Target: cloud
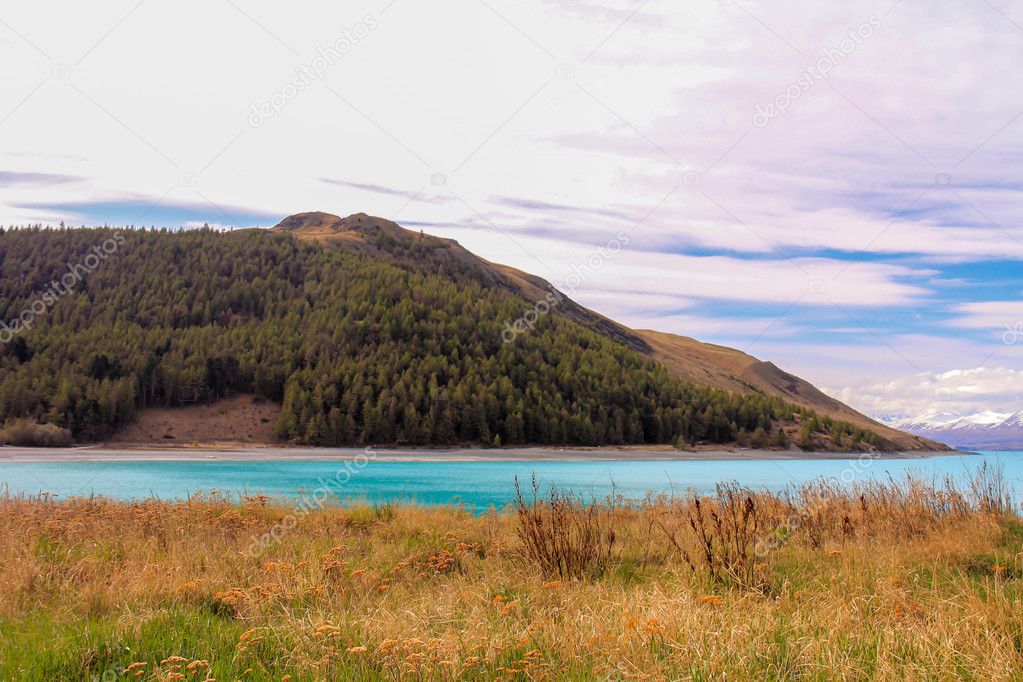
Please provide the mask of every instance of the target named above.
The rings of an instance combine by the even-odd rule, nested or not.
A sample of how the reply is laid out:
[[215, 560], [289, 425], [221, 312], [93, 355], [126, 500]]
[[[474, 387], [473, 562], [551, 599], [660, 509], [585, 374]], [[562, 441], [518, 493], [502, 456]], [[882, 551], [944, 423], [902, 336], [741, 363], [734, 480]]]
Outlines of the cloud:
[[1023, 299], [1013, 301], [990, 301], [963, 303], [955, 306], [954, 310], [959, 316], [947, 322], [950, 326], [979, 329], [993, 329], [999, 332], [1005, 332], [1010, 336], [1015, 333], [1019, 340], [1023, 341]]
[[[806, 379], [827, 393], [840, 399], [857, 394], [872, 385], [888, 382], [894, 377], [906, 377], [951, 372], [966, 367], [1004, 367], [1018, 372], [1023, 370], [1023, 343], [1007, 346], [998, 338], [979, 340], [920, 333], [893, 334], [884, 328], [872, 325], [870, 330], [856, 335], [841, 334], [834, 336], [809, 332], [789, 315], [782, 318], [781, 322], [797, 325], [797, 333], [781, 339], [766, 337], [750, 343], [742, 338], [720, 336], [713, 340], [719, 343], [736, 346], [764, 360], [770, 360], [782, 368]], [[894, 402], [890, 404], [880, 402], [875, 405], [859, 405], [873, 414], [900, 412], [905, 406]], [[1000, 405], [992, 403], [990, 409], [1004, 411]]]
[[[4, 91], [17, 106], [0, 113], [0, 155], [18, 158], [0, 184], [0, 222], [36, 222], [268, 225], [296, 211], [366, 212], [457, 239], [478, 254], [558, 281], [624, 229], [633, 237], [627, 250], [584, 280], [576, 297], [629, 323], [708, 335], [712, 341], [741, 343], [818, 383], [840, 387], [897, 376], [981, 365], [994, 349], [998, 364], [1023, 371], [1020, 347], [1000, 344], [1005, 323], [1021, 319], [1011, 302], [1019, 295], [1023, 236], [1023, 127], [1019, 99], [1023, 73], [1005, 66], [1023, 61], [1019, 28], [985, 3], [915, 2], [820, 3], [525, 0], [493, 10], [486, 3], [470, 3], [438, 20], [438, 8], [426, 3], [396, 3], [383, 14], [372, 0], [311, 4], [318, 21], [271, 0], [250, 0], [244, 16], [229, 4], [184, 0], [172, 11], [146, 3], [113, 33], [122, 11], [60, 0], [55, 6], [13, 3], [3, 18], [69, 67], [71, 78], [40, 79], [53, 65], [19, 39], [3, 48], [22, 67], [5, 74]], [[250, 107], [283, 90], [302, 66], [371, 13], [379, 26], [258, 130], [249, 126]], [[873, 14], [882, 24], [764, 126], [754, 125], [755, 108], [774, 101]], [[181, 34], [218, 47], [216, 54], [178, 49]], [[941, 58], [925, 59], [906, 45], [941, 45]], [[782, 318], [760, 338], [761, 322]]]
[[628, 211], [605, 208], [576, 206], [532, 199], [498, 196], [494, 196], [489, 199], [490, 204], [516, 209], [520, 209], [545, 216], [555, 213], [569, 214], [577, 219], [581, 219], [597, 217], [602, 219], [607, 218], [620, 220], [626, 222], [635, 222], [636, 216]]
[[742, 349], [754, 340], [764, 339], [791, 338], [799, 330], [778, 317], [761, 316], [719, 317], [707, 315], [691, 314], [645, 315], [633, 313], [628, 320], [633, 328], [648, 329], [696, 338], [702, 340], [726, 338], [731, 340], [729, 345]]
[[1003, 367], [979, 367], [970, 369], [959, 369], [938, 373], [925, 372], [900, 376], [886, 381], [828, 391], [831, 395], [870, 415], [902, 415], [916, 417], [937, 412], [967, 415], [988, 410], [1011, 413], [1023, 410], [1023, 372]]
[[6, 171], [0, 171], [0, 188], [19, 187], [49, 187], [53, 185], [60, 185], [77, 182], [84, 179], [78, 176], [46, 173]]
[[564, 292], [579, 303], [616, 320], [621, 320], [626, 316], [631, 316], [633, 324], [640, 315], [650, 315], [666, 322], [668, 316], [680, 310], [694, 307], [697, 303], [688, 297], [663, 293], [650, 293], [642, 291], [605, 290], [596, 288], [600, 285], [593, 285], [571, 292]]
[[426, 203], [446, 203], [449, 199], [442, 197], [425, 195], [423, 191], [415, 192], [397, 189], [375, 184], [354, 182], [327, 178], [320, 178], [321, 182], [341, 187], [349, 188], [366, 192], [406, 198], [410, 201], [416, 201]]
[[[926, 281], [934, 271], [897, 265], [837, 261], [819, 258], [745, 260], [727, 256], [697, 256], [641, 250], [644, 243], [638, 232], [620, 231], [628, 239], [623, 248], [610, 257], [601, 256], [607, 242], [592, 245], [527, 234], [502, 232], [485, 224], [477, 227], [456, 227], [434, 230], [438, 234], [457, 239], [465, 246], [486, 258], [539, 274], [558, 285], [576, 277], [582, 280], [576, 291], [585, 292], [592, 288], [605, 292], [641, 292], [698, 299], [780, 303], [801, 306], [878, 306], [885, 307], [920, 304], [922, 298], [931, 293], [926, 287], [901, 280]], [[621, 311], [626, 323], [630, 318], [628, 311]], [[837, 271], [842, 271], [841, 277], [833, 277]]]

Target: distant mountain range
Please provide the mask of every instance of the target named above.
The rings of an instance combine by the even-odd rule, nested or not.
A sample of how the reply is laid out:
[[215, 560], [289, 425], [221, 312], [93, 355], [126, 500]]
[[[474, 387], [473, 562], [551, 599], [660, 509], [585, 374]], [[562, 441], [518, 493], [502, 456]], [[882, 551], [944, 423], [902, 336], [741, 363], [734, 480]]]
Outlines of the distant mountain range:
[[899, 414], [880, 416], [878, 420], [893, 428], [945, 443], [954, 447], [986, 450], [1013, 449], [1023, 449], [1023, 412], [1004, 413], [987, 410], [965, 415], [959, 412], [933, 410], [914, 417]]

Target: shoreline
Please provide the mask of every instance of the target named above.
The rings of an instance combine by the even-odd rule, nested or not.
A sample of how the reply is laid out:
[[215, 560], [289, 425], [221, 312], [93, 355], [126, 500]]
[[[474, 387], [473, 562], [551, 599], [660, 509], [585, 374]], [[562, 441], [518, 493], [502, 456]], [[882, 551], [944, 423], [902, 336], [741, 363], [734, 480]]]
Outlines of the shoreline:
[[738, 449], [681, 450], [659, 448], [570, 448], [530, 447], [489, 449], [333, 448], [290, 447], [244, 444], [215, 444], [165, 448], [134, 445], [115, 446], [103, 444], [61, 448], [0, 447], [0, 463], [195, 461], [351, 461], [367, 458], [380, 462], [502, 462], [661, 461], [850, 460], [866, 456], [872, 459], [924, 459], [934, 457], [967, 455], [977, 453], [961, 450], [935, 451], [924, 450], [885, 452], [817, 452]]

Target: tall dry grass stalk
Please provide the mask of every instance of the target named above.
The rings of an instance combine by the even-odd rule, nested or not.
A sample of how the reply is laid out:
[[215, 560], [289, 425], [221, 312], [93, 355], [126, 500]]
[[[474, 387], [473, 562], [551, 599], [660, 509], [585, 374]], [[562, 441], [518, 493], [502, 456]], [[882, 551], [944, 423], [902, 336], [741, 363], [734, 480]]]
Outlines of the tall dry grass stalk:
[[534, 474], [531, 480], [531, 498], [527, 501], [517, 477], [515, 481], [516, 496], [517, 532], [527, 558], [550, 576], [564, 578], [596, 577], [602, 574], [614, 563], [617, 537], [615, 529], [616, 500], [613, 494], [605, 502], [585, 504], [575, 496], [564, 494], [553, 488], [545, 499], [540, 499], [538, 482]]
[[667, 522], [661, 522], [660, 526], [670, 544], [676, 549], [688, 567], [694, 571], [705, 570], [714, 581], [731, 581], [740, 586], [753, 587], [759, 585], [757, 555], [758, 545], [766, 518], [758, 495], [737, 484], [717, 484], [714, 496], [710, 499], [693, 496], [683, 501], [670, 503], [667, 516], [681, 517], [682, 523], [672, 526]]

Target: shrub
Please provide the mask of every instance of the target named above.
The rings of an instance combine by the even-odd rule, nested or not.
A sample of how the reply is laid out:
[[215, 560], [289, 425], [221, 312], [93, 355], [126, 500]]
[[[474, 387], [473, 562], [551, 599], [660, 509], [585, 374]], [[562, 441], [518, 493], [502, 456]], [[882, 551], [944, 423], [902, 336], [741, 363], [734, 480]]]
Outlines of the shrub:
[[603, 574], [616, 559], [615, 496], [611, 494], [606, 504], [594, 503], [586, 504], [574, 497], [560, 493], [556, 488], [552, 488], [549, 499], [541, 499], [538, 494], [538, 484], [535, 475], [532, 480], [532, 499], [526, 502], [517, 477], [515, 483], [516, 491], [517, 533], [525, 548], [525, 556], [549, 575], [564, 578], [576, 578], [591, 577]]
[[40, 424], [27, 419], [11, 419], [0, 430], [0, 443], [10, 445], [36, 447], [66, 447], [72, 443], [71, 433], [66, 429], [50, 423]]
[[758, 567], [758, 541], [765, 526], [762, 497], [736, 483], [717, 484], [714, 496], [705, 499], [695, 495], [675, 503], [669, 515], [681, 521], [674, 528], [663, 522], [661, 526], [669, 543], [675, 548], [686, 564], [695, 572], [706, 571], [714, 581], [729, 581], [744, 587], [757, 587], [761, 582]]

